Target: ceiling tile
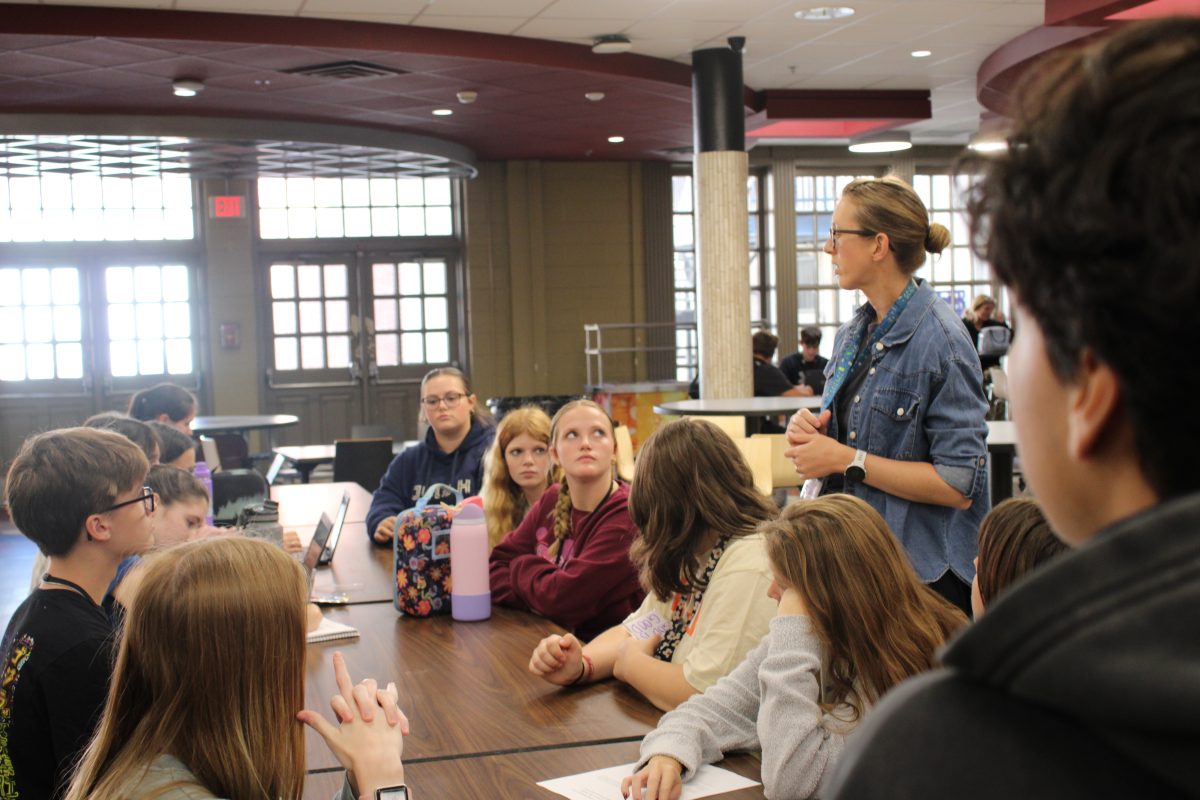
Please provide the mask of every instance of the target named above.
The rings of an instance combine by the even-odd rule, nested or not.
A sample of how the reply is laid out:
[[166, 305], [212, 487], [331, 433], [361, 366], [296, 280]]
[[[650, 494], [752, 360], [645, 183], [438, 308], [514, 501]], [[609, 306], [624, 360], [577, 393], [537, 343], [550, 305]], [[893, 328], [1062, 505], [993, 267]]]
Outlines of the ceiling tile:
[[480, 16], [471, 17], [423, 14], [414, 19], [412, 24], [419, 26], [500, 34], [506, 35], [510, 34], [522, 24], [523, 18], [514, 17]]
[[503, 16], [529, 18], [541, 12], [551, 4], [552, 0], [474, 0], [437, 0], [426, 7], [426, 11], [440, 16]]
[[166, 50], [134, 44], [124, 41], [100, 38], [96, 38], [62, 44], [57, 44], [26, 51], [53, 58], [59, 58], [93, 66], [119, 66], [142, 61], [155, 60], [172, 57], [174, 53]]
[[413, 16], [423, 11], [429, 5], [428, 0], [304, 0], [301, 16], [326, 16], [330, 13], [336, 13], [343, 16], [350, 16], [362, 14], [381, 15], [404, 15]]

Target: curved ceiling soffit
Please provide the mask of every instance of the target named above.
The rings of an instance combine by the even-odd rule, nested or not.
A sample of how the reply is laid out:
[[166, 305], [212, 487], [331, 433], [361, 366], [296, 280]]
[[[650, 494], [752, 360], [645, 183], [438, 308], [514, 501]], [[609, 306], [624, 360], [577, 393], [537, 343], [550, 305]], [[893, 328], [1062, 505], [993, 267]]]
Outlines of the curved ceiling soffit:
[[[468, 58], [624, 77], [691, 88], [692, 70], [689, 64], [636, 54], [595, 55], [587, 46], [540, 39], [437, 28], [316, 18], [298, 18], [263, 15], [79, 6], [6, 5], [0, 19], [0, 33], [226, 42], [245, 44], [291, 45]], [[743, 103], [749, 113], [758, 109], [755, 91], [743, 86]]]

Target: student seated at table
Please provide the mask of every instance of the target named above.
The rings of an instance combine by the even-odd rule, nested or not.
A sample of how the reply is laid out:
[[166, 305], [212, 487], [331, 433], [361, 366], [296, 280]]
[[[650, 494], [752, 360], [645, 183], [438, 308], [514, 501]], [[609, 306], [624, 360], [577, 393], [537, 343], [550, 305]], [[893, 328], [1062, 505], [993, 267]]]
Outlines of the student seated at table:
[[83, 421], [83, 427], [112, 430], [124, 436], [134, 442], [145, 454], [150, 464], [160, 463], [161, 445], [158, 437], [154, 430], [146, 423], [117, 412], [103, 412], [89, 417]]
[[158, 421], [172, 426], [190, 437], [191, 433], [190, 425], [197, 412], [198, 404], [194, 395], [186, 389], [170, 383], [163, 383], [138, 391], [131, 397], [127, 411], [129, 416], [142, 421]]
[[407, 721], [397, 707], [395, 685], [380, 689], [371, 679], [353, 686], [339, 653], [332, 658], [339, 691], [332, 704], [340, 720], [336, 727], [314, 711], [303, 710], [306, 653], [305, 631], [306, 579], [299, 564], [273, 545], [260, 540], [226, 537], [183, 544], [148, 556], [143, 563], [144, 577], [126, 618], [107, 705], [65, 797], [70, 800], [240, 798], [300, 798], [305, 780], [304, 730], [296, 719], [315, 728], [347, 771], [348, 782], [338, 797], [375, 797], [375, 790], [404, 784], [401, 756]]
[[862, 499], [837, 493], [787, 506], [778, 519], [762, 525], [773, 580], [768, 593], [779, 604], [768, 635], [732, 673], [662, 717], [656, 729], [643, 739], [637, 772], [622, 783], [624, 796], [657, 800], [679, 797], [680, 781], [691, 777], [698, 768], [736, 750], [760, 750], [763, 789], [768, 798], [810, 798], [869, 708], [898, 681], [932, 667], [936, 652], [950, 634], [967, 623], [965, 615], [921, 582], [881, 516]]
[[1068, 546], [1055, 536], [1038, 503], [1031, 498], [1009, 498], [993, 508], [982, 522], [978, 538], [979, 553], [976, 559], [976, 573], [972, 588], [972, 606], [974, 618], [979, 619], [987, 606], [991, 605], [1007, 588], [1044, 563], [1068, 551]]
[[[757, 397], [802, 396], [810, 396], [813, 392], [807, 387], [794, 386], [779, 368], [772, 363], [778, 343], [778, 337], [768, 331], [759, 330], [752, 335], [753, 396]], [[689, 397], [696, 399], [700, 398], [699, 377], [697, 374], [688, 388]]]
[[91, 735], [107, 693], [112, 664], [113, 623], [99, 604], [122, 559], [151, 545], [154, 496], [143, 488], [148, 465], [144, 453], [127, 438], [109, 430], [70, 427], [33, 436], [24, 442], [9, 471], [6, 486], [8, 505], [15, 526], [49, 558], [47, 569], [27, 599], [16, 610], [3, 637], [0, 698], [0, 764], [6, 784], [21, 798], [61, 798], [74, 761]]
[[[643, 444], [630, 494], [630, 517], [642, 533], [631, 551], [648, 597], [621, 625], [614, 626], [584, 645], [575, 635], [545, 637], [535, 650], [528, 666], [531, 672], [554, 684], [573, 685], [614, 676], [634, 687], [660, 709], [670, 710], [697, 692], [703, 691], [738, 665], [767, 632], [776, 605], [767, 594], [771, 579], [764, 543], [756, 527], [776, 513], [775, 505], [756, 491], [750, 469], [735, 444], [724, 432], [707, 421], [683, 418], [661, 427]], [[657, 634], [635, 639], [627, 625], [651, 619], [655, 615], [670, 627]]]
[[803, 394], [820, 396], [823, 392], [825, 383], [824, 370], [829, 360], [819, 354], [819, 348], [822, 337], [821, 329], [816, 326], [806, 326], [800, 331], [801, 347], [800, 351], [783, 358], [780, 364], [780, 369], [789, 382], [802, 389], [807, 389]]
[[550, 454], [565, 476], [560, 484], [550, 487], [517, 528], [493, 549], [490, 560], [491, 593], [494, 604], [536, 612], [575, 632], [585, 641], [622, 620], [639, 605], [644, 595], [628, 552], [638, 533], [628, 513], [629, 486], [615, 479], [615, 451], [613, 423], [605, 411], [591, 400], [575, 400], [561, 407], [552, 420]]
[[[392, 461], [374, 494], [365, 527], [377, 545], [389, 545], [394, 534], [396, 515], [412, 507], [433, 484], [446, 484], [460, 492], [464, 498], [478, 494], [482, 488], [484, 456], [491, 443], [495, 430], [486, 411], [479, 407], [465, 374], [453, 367], [440, 367], [427, 372], [421, 383], [419, 420], [429, 423], [423, 442], [407, 449]], [[433, 497], [434, 501], [451, 499], [449, 492], [439, 490]]]
[[555, 470], [549, 455], [550, 430], [551, 420], [541, 408], [530, 406], [512, 410], [497, 424], [494, 442], [485, 459], [485, 478], [481, 493], [490, 546], [494, 547], [506, 535], [517, 527], [555, 478]]
[[166, 464], [188, 470], [192, 470], [196, 463], [196, 442], [189, 435], [182, 433], [177, 427], [157, 421], [149, 421], [148, 425], [158, 438], [160, 448], [158, 463]]

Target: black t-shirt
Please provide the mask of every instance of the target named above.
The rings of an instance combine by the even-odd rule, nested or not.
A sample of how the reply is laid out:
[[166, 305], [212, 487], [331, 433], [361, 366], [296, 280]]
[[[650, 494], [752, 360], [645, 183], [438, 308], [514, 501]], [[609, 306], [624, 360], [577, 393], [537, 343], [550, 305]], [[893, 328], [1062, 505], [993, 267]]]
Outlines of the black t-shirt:
[[753, 394], [757, 397], [779, 397], [794, 387], [779, 369], [772, 364], [753, 359]]
[[785, 357], [780, 364], [780, 368], [787, 380], [796, 385], [807, 385], [813, 388], [814, 394], [818, 396], [822, 395], [825, 383], [824, 369], [828, 362], [828, 358], [818, 355], [814, 361], [804, 361], [803, 352], [798, 352]]
[[[113, 626], [105, 612], [89, 599], [70, 589], [37, 589], [20, 605], [11, 620], [3, 640], [3, 677], [0, 683], [0, 797], [25, 799], [62, 797], [76, 758], [89, 741], [105, 701], [113, 665]], [[12, 783], [5, 781], [5, 775], [12, 775]]]

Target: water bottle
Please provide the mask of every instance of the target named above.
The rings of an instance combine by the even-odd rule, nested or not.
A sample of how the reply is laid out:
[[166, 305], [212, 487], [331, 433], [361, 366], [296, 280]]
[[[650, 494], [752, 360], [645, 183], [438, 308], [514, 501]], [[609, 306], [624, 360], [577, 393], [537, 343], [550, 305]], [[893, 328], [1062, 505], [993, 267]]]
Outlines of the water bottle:
[[211, 527], [214, 521], [213, 512], [213, 490], [212, 473], [209, 467], [205, 461], [198, 461], [193, 468], [193, 474], [205, 487], [208, 494], [209, 502], [205, 521], [207, 525]]
[[450, 531], [450, 555], [452, 584], [451, 599], [451, 611], [453, 619], [460, 621], [474, 621], [488, 619], [491, 613], [491, 599], [489, 577], [489, 550], [487, 529], [482, 508], [479, 504], [469, 503], [460, 508], [455, 514]]

